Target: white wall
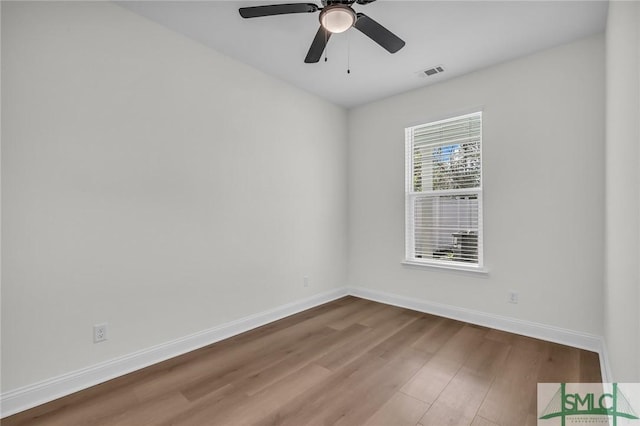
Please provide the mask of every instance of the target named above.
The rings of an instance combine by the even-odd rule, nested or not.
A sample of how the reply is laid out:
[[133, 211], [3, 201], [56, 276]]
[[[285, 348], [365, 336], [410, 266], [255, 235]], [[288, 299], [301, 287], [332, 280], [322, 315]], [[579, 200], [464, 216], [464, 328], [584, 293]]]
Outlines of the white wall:
[[[2, 3], [2, 373], [3, 392], [30, 384], [334, 288], [346, 285], [346, 111], [236, 62], [108, 2]], [[108, 321], [110, 341], [92, 344], [92, 324]], [[302, 288], [302, 275], [310, 276], [310, 288]]]
[[[2, 290], [2, 281], [1, 277], [2, 263], [1, 261], [2, 257], [2, 244], [0, 244], [0, 394], [2, 390], [2, 367], [1, 369], [2, 361], [2, 326], [1, 328], [2, 320], [1, 312]], [[1, 165], [2, 140], [1, 136], [2, 122], [2, 102], [0, 102], [0, 163]], [[2, 184], [2, 178], [1, 167], [0, 169], [0, 223], [2, 223], [2, 201], [1, 192]], [[0, 26], [2, 21], [2, 4], [0, 1]], [[0, 27], [0, 54], [1, 53], [2, 39], [2, 32]], [[0, 83], [0, 101], [2, 98], [2, 86]], [[2, 77], [2, 68], [0, 62], [0, 82]], [[0, 242], [2, 238], [2, 228], [0, 225]]]
[[[351, 110], [349, 118], [349, 284], [417, 299], [461, 307], [598, 335], [602, 334], [602, 289], [604, 249], [604, 38], [599, 35], [476, 72], [468, 75]], [[470, 111], [483, 109], [484, 217], [485, 264], [491, 272], [486, 276], [462, 272], [420, 269], [401, 265], [404, 253], [404, 127]], [[520, 292], [520, 304], [507, 303], [507, 290]]]
[[606, 131], [606, 267], [605, 294], [605, 334], [614, 380], [622, 382], [636, 382], [640, 380], [640, 204], [640, 3], [612, 1], [609, 5], [607, 28]]

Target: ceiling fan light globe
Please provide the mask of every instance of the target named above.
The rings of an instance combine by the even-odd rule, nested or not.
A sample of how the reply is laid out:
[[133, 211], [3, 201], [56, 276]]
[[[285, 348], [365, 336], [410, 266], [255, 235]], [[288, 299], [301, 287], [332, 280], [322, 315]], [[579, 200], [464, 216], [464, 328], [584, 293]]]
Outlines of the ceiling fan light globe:
[[352, 27], [355, 22], [355, 14], [351, 8], [339, 6], [337, 7], [328, 7], [323, 10], [320, 15], [320, 21], [322, 26], [328, 31], [332, 33], [341, 33]]

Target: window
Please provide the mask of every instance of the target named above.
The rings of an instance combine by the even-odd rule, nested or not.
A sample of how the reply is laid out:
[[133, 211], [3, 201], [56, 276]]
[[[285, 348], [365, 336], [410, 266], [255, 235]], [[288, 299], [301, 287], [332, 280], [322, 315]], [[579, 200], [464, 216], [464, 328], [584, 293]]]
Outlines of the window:
[[462, 268], [479, 268], [483, 267], [482, 244], [482, 165], [481, 159], [482, 112], [465, 115], [405, 129], [406, 141], [406, 262], [413, 263]]

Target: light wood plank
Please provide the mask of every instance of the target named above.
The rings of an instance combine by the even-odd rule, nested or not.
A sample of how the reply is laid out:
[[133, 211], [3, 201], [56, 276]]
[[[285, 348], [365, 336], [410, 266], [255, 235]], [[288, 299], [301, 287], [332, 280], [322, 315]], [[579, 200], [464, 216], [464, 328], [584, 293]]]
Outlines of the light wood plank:
[[462, 363], [475, 351], [478, 346], [482, 344], [486, 330], [465, 325], [458, 331], [436, 352], [437, 354]]
[[345, 400], [345, 396], [353, 395], [353, 390], [372, 377], [383, 368], [387, 361], [366, 353], [332, 374], [329, 378], [296, 397], [287, 404], [283, 405], [254, 425], [290, 425], [294, 426], [310, 424], [318, 424], [325, 413], [325, 409], [335, 408], [335, 404]]
[[497, 424], [489, 421], [479, 416], [476, 416], [471, 424], [471, 426], [501, 426]]
[[98, 423], [94, 426], [134, 426], [145, 425], [149, 426], [162, 424], [168, 418], [175, 414], [174, 413], [183, 411], [187, 409], [189, 405], [188, 401], [183, 395], [178, 392], [165, 394], [161, 397], [152, 399], [144, 403], [136, 405], [112, 417], [105, 419]]
[[580, 383], [601, 383], [601, 374], [599, 362], [599, 357], [598, 353], [582, 350], [578, 353], [580, 353]]
[[[240, 357], [240, 359], [231, 359], [224, 369], [218, 368], [212, 368], [212, 371], [202, 375], [180, 391], [191, 401], [194, 401], [214, 391], [234, 382], [237, 382], [251, 376], [260, 374], [260, 372], [270, 368], [280, 363], [283, 358], [287, 358], [291, 356], [291, 349], [285, 346], [279, 350], [270, 352], [266, 351], [251, 354], [251, 362], [247, 363], [247, 357]], [[335, 335], [338, 331], [325, 327], [318, 330], [314, 330], [301, 337], [297, 340], [297, 345], [304, 347], [322, 347], [321, 342], [327, 342], [326, 337]]]
[[425, 426], [443, 426], [447, 425], [454, 426], [468, 425], [472, 422], [490, 387], [492, 379], [485, 376], [480, 376], [464, 368], [461, 368], [421, 419], [420, 423]]
[[397, 391], [377, 412], [365, 422], [364, 426], [414, 426], [429, 408], [429, 404], [411, 397]]
[[414, 315], [408, 316], [403, 314], [403, 312], [394, 310], [387, 313], [384, 317], [385, 320], [372, 327], [367, 327], [367, 330], [360, 335], [341, 347], [322, 356], [317, 362], [329, 369], [334, 371], [346, 365], [370, 350], [396, 333], [417, 319]]
[[422, 315], [380, 343], [375, 347], [371, 349], [371, 352], [383, 358], [389, 359], [393, 358], [396, 354], [404, 350], [411, 345], [419, 339], [426, 334], [436, 326], [438, 322], [436, 318], [430, 315]]
[[[63, 405], [57, 409], [41, 417], [37, 416], [16, 424], [29, 425], [39, 424], [50, 426], [66, 426], [70, 425], [87, 426], [99, 425], [111, 420], [116, 413], [129, 410], [135, 407], [139, 403], [131, 390], [125, 390], [121, 392], [108, 392], [103, 395], [96, 395], [81, 403], [75, 403], [72, 405]], [[2, 419], [1, 424], [4, 426], [12, 424], [11, 417], [7, 419]]]
[[358, 309], [347, 313], [341, 317], [334, 320], [328, 323], [327, 326], [337, 330], [341, 330], [349, 326], [356, 324], [381, 311], [384, 310], [384, 306], [378, 303], [367, 301], [368, 303], [362, 306]]
[[343, 346], [359, 336], [365, 331], [366, 327], [359, 324], [353, 324], [335, 333], [331, 333], [321, 340], [307, 345], [302, 345], [274, 365], [255, 374], [247, 376], [236, 384], [238, 388], [241, 388], [247, 395], [251, 396], [265, 389], [282, 378], [303, 367], [316, 362], [317, 359], [328, 353], [339, 350]]
[[360, 425], [367, 421], [382, 405], [391, 398], [406, 381], [414, 375], [419, 368], [423, 365], [430, 355], [409, 348], [400, 353], [373, 375], [357, 385], [353, 390], [352, 398], [347, 399], [342, 396], [339, 401], [335, 401], [331, 406], [324, 410], [322, 417], [322, 424], [334, 424], [338, 426], [345, 426]]
[[436, 355], [429, 360], [417, 373], [414, 377], [407, 382], [400, 390], [400, 392], [429, 404], [433, 403], [455, 375], [461, 366], [460, 362]]
[[512, 347], [506, 343], [494, 341], [487, 339], [483, 339], [479, 346], [476, 347], [465, 361], [463, 366], [474, 373], [488, 377], [494, 377], [504, 367], [504, 363]]
[[580, 351], [579, 349], [553, 343], [547, 343], [547, 347], [543, 354], [542, 361], [538, 374], [537, 381], [541, 383], [566, 382], [578, 382], [580, 378]]
[[520, 424], [527, 415], [531, 413], [535, 414], [535, 401], [537, 394], [537, 376], [542, 360], [539, 352], [514, 348], [512, 348], [502, 370], [497, 373], [493, 384], [477, 414], [486, 419], [499, 424]]
[[250, 397], [246, 396], [237, 400], [232, 404], [212, 404], [206, 400], [198, 404], [197, 408], [173, 418], [169, 424], [179, 426], [197, 426], [210, 424], [231, 425], [248, 425], [259, 421], [277, 409], [277, 407], [285, 404], [314, 385], [320, 383], [330, 375], [330, 371], [315, 364], [311, 364], [285, 377], [270, 387]]
[[465, 323], [445, 318], [440, 318], [435, 326], [430, 331], [419, 338], [412, 346], [417, 349], [432, 353], [436, 353], [440, 348], [460, 330], [464, 327]]

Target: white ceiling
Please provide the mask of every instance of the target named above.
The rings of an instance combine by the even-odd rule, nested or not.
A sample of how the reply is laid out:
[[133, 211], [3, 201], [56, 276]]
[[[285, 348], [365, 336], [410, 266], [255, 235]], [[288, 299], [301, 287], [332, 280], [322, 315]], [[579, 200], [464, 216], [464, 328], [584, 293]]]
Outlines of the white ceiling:
[[[328, 61], [307, 65], [303, 61], [319, 25], [318, 13], [285, 15], [248, 19], [240, 18], [238, 7], [295, 2], [295, 0], [243, 1], [151, 1], [119, 2], [122, 6], [267, 73], [342, 106], [351, 107], [447, 79], [596, 33], [604, 31], [608, 5], [606, 1], [379, 1], [366, 5], [353, 5], [355, 11], [365, 13], [405, 40], [406, 46], [395, 54], [390, 54], [354, 28], [332, 36], [327, 49]], [[446, 72], [430, 77], [421, 76], [420, 71], [441, 64]], [[351, 73], [346, 74], [349, 60]], [[523, 79], [536, 78], [524, 75]]]

